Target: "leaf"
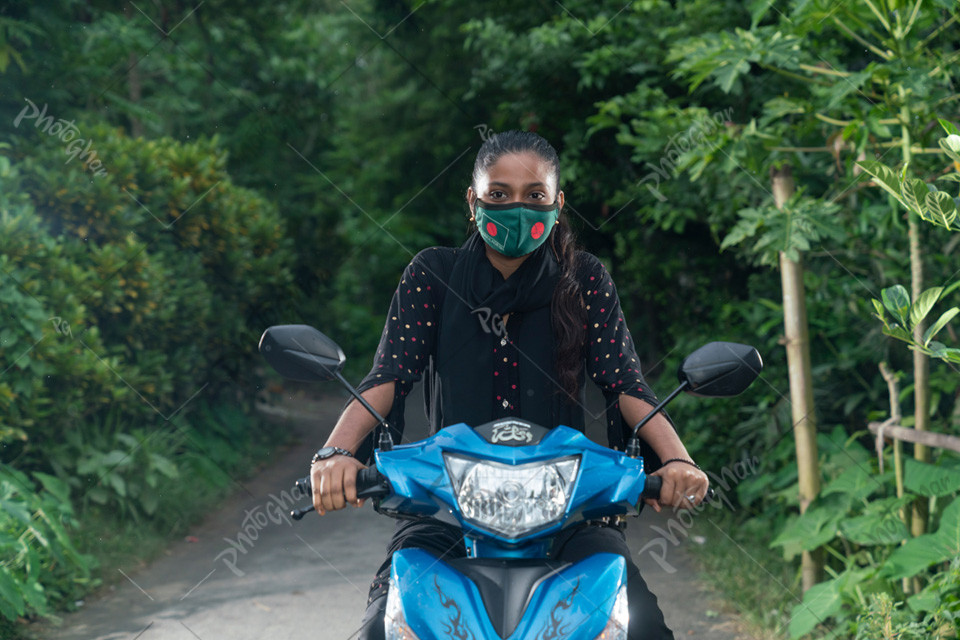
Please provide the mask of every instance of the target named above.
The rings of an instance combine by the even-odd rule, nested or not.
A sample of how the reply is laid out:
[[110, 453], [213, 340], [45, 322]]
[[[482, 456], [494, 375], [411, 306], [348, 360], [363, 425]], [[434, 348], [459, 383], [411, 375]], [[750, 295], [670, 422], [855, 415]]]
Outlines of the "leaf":
[[118, 466], [128, 458], [130, 454], [127, 452], [120, 450], [113, 450], [102, 456], [99, 462], [104, 467], [108, 467], [112, 468]]
[[936, 178], [939, 180], [945, 180], [955, 182], [960, 182], [960, 173], [951, 173]]
[[14, 577], [12, 577], [5, 566], [0, 565], [0, 614], [10, 620], [15, 620], [24, 613], [24, 602], [18, 585]]
[[959, 132], [957, 128], [952, 122], [938, 117], [938, 121], [948, 135], [960, 135], [960, 130]]
[[827, 619], [840, 611], [842, 604], [839, 582], [840, 578], [816, 584], [805, 592], [802, 603], [794, 606], [789, 625], [790, 637], [794, 639], [799, 638], [813, 630], [819, 624], [824, 623]]
[[[908, 538], [910, 534], [905, 525], [899, 518], [897, 510], [877, 513], [873, 512], [845, 520], [840, 525], [840, 532], [843, 537], [857, 544], [864, 545], [873, 545], [896, 544]], [[908, 502], [911, 498], [906, 498], [903, 502]]]
[[914, 327], [922, 323], [934, 305], [939, 299], [943, 291], [943, 287], [932, 287], [922, 292], [915, 303], [911, 304], [910, 315], [910, 326]]
[[913, 178], [909, 178], [900, 183], [900, 189], [902, 198], [907, 208], [911, 210], [922, 217], [923, 211], [922, 204], [926, 196], [931, 190], [924, 181]]
[[896, 198], [902, 204], [906, 206], [902, 199], [899, 182], [897, 177], [893, 170], [879, 162], [875, 161], [858, 161], [856, 164], [860, 166], [864, 171], [873, 177], [878, 185]]
[[912, 458], [905, 458], [904, 485], [907, 490], [915, 494], [929, 497], [934, 496], [941, 497], [949, 495], [960, 490], [960, 471], [953, 470], [917, 461]]
[[907, 325], [907, 315], [911, 306], [909, 294], [903, 285], [893, 285], [895, 286], [883, 289], [881, 293], [884, 305], [889, 312], [905, 326]]
[[924, 203], [927, 211], [930, 217], [923, 218], [949, 229], [957, 216], [957, 210], [956, 205], [952, 197], [948, 193], [938, 191], [929, 193], [926, 195]]
[[910, 332], [898, 325], [891, 325], [893, 326], [888, 326], [883, 329], [883, 333], [888, 336], [905, 342], [912, 343], [912, 335]]
[[879, 478], [872, 476], [859, 465], [852, 465], [822, 489], [821, 495], [826, 496], [833, 494], [841, 494], [849, 496], [856, 500], [864, 499], [876, 491], [883, 489], [883, 484]]
[[950, 134], [948, 137], [942, 138], [938, 141], [941, 148], [953, 161], [960, 162], [960, 135], [954, 134]]
[[0, 511], [15, 518], [28, 526], [30, 525], [32, 518], [30, 511], [20, 502], [0, 499]]
[[120, 497], [126, 497], [127, 493], [126, 483], [120, 475], [116, 473], [110, 473], [107, 477], [109, 483]]
[[928, 346], [933, 337], [960, 312], [960, 308], [954, 307], [943, 313], [937, 321], [926, 330], [923, 337], [923, 345]]
[[954, 499], [944, 510], [938, 530], [934, 533], [919, 536], [894, 550], [883, 566], [883, 573], [892, 580], [915, 576], [933, 564], [945, 561], [960, 555], [960, 499]]
[[877, 317], [882, 321], [886, 322], [885, 317], [885, 312], [883, 304], [879, 300], [875, 299], [871, 299]]
[[734, 61], [732, 64], [728, 61], [715, 70], [714, 74], [717, 82], [721, 89], [725, 93], [730, 93], [734, 84], [740, 75], [749, 73], [751, 65], [742, 58]]
[[794, 546], [807, 551], [816, 549], [836, 537], [837, 529], [837, 523], [847, 515], [849, 501], [845, 499], [837, 499], [826, 501], [818, 499], [820, 503], [815, 506], [810, 506], [805, 513], [789, 521], [779, 535], [770, 543], [770, 547], [781, 546], [785, 547], [785, 555], [793, 550], [786, 548]]
[[34, 472], [33, 476], [41, 481], [44, 489], [56, 497], [61, 503], [69, 505], [70, 501], [70, 490], [67, 484], [59, 478], [40, 472]]
[[907, 604], [912, 611], [919, 613], [936, 610], [941, 601], [941, 596], [939, 592], [939, 588], [935, 585], [930, 585], [920, 593], [909, 597], [907, 600]]
[[175, 479], [179, 476], [179, 472], [176, 466], [173, 462], [157, 453], [150, 453], [149, 458], [153, 467], [168, 478]]

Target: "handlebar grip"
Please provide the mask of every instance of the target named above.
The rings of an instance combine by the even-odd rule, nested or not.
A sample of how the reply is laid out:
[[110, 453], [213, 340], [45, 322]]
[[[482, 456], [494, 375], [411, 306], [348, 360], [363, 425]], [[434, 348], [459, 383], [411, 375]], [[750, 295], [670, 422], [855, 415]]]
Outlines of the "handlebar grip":
[[389, 494], [391, 490], [388, 480], [374, 467], [368, 467], [358, 471], [356, 481], [357, 499], [376, 498], [384, 497]]
[[298, 497], [312, 497], [312, 487], [311, 480], [309, 476], [298, 479], [295, 484], [295, 489], [300, 492]]
[[[385, 476], [379, 473], [375, 467], [367, 467], [369, 468], [360, 469], [357, 474], [356, 485], [357, 494], [359, 499], [383, 497], [390, 492], [390, 486]], [[306, 476], [296, 481], [295, 488], [299, 493], [299, 497], [312, 497], [312, 486], [310, 477]]]
[[642, 499], [659, 499], [662, 485], [662, 478], [658, 476], [646, 475], [645, 484], [641, 496]]

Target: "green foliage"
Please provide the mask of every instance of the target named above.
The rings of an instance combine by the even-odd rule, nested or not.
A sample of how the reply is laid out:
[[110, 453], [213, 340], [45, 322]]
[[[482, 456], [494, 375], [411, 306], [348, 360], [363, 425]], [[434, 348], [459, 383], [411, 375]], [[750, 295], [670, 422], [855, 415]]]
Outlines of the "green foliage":
[[264, 324], [270, 324], [274, 306], [290, 293], [289, 242], [283, 238], [283, 226], [276, 211], [250, 191], [234, 187], [225, 171], [225, 157], [212, 140], [183, 145], [167, 140], [139, 142], [103, 126], [83, 125], [110, 170], [105, 178], [92, 177], [81, 165], [60, 163], [62, 143], [52, 136], [41, 137], [17, 166], [0, 157], [4, 199], [0, 213], [0, 263], [8, 276], [0, 284], [0, 296], [14, 321], [0, 333], [0, 363], [8, 370], [0, 386], [0, 397], [12, 409], [5, 413], [3, 432], [7, 439], [20, 440], [23, 454], [35, 455], [28, 440], [47, 438], [84, 419], [101, 419], [108, 408], [117, 411], [118, 419], [155, 420], [174, 414], [202, 389], [214, 395], [236, 385], [253, 388], [252, 351]]
[[840, 209], [838, 205], [811, 198], [804, 198], [799, 191], [781, 210], [771, 206], [760, 208], [746, 208], [739, 211], [740, 220], [728, 233], [721, 244], [721, 250], [743, 243], [748, 239], [755, 240], [749, 250], [761, 265], [777, 266], [780, 252], [793, 261], [799, 261], [801, 253], [827, 240], [841, 241], [845, 235], [841, 226], [835, 222]]
[[159, 500], [165, 489], [180, 477], [179, 471], [173, 460], [182, 445], [182, 434], [165, 430], [130, 429], [125, 432], [106, 425], [94, 424], [67, 433], [63, 444], [51, 448], [48, 454], [50, 462], [58, 476], [65, 479], [84, 505], [94, 503], [124, 519], [128, 518], [137, 523], [156, 514]]
[[[946, 310], [929, 326], [925, 321], [936, 302], [960, 286], [960, 280], [945, 287], [933, 287], [921, 293], [916, 302], [911, 303], [906, 289], [899, 284], [882, 290], [882, 302], [873, 299], [876, 317], [883, 322], [885, 334], [910, 344], [911, 348], [926, 354], [949, 362], [960, 363], [960, 348], [951, 348], [933, 339], [960, 311], [956, 306]], [[957, 220], [958, 199], [928, 183], [908, 176], [907, 167], [898, 175], [890, 168], [878, 161], [857, 163], [875, 179], [875, 184], [887, 192], [909, 212], [934, 225], [947, 230], [960, 231], [960, 224]], [[940, 140], [940, 146], [955, 163], [960, 163], [960, 139], [953, 124], [941, 119], [940, 123], [948, 135]], [[914, 333], [917, 327], [925, 327], [921, 340], [915, 340]], [[942, 177], [960, 181], [960, 173], [955, 172]], [[888, 321], [887, 312], [892, 316], [895, 322]]]
[[69, 498], [69, 487], [58, 478], [38, 472], [33, 474], [33, 479], [5, 464], [0, 464], [0, 573], [0, 616], [12, 621], [20, 617], [47, 615], [57, 606], [75, 597], [96, 583], [90, 574], [95, 565], [92, 558], [77, 551], [71, 538], [77, 525]]
[[[794, 606], [789, 629], [791, 637], [799, 638], [811, 632], [820, 625], [854, 634], [876, 622], [875, 598], [904, 599], [900, 579], [924, 575], [934, 584], [943, 584], [943, 575], [957, 570], [945, 566], [960, 553], [960, 498], [960, 466], [945, 460], [941, 467], [907, 459], [906, 496], [886, 496], [892, 489], [892, 470], [878, 475], [867, 451], [851, 440], [840, 453], [828, 455], [823, 468], [837, 471], [804, 513], [790, 519], [770, 545], [782, 548], [786, 557], [824, 547], [833, 561], [826, 567], [832, 578], [808, 590], [801, 603]], [[942, 625], [945, 613], [941, 610], [937, 619], [919, 614], [940, 607], [941, 597], [944, 605], [956, 609], [950, 595], [957, 590], [954, 584], [947, 589], [924, 591], [926, 597], [937, 601], [921, 611], [922, 598], [917, 600], [917, 608], [895, 616], [905, 627], [915, 624], [928, 632]], [[938, 499], [931, 519], [937, 523], [936, 532], [911, 539], [900, 512], [920, 496]], [[864, 618], [863, 628], [857, 618]]]

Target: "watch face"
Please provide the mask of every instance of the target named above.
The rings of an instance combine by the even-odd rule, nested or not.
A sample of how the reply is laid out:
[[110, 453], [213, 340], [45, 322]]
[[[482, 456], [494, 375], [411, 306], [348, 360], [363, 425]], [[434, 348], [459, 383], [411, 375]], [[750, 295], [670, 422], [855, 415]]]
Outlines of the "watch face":
[[332, 447], [324, 447], [317, 451], [316, 455], [316, 459], [325, 459], [331, 457], [337, 453], [336, 448]]

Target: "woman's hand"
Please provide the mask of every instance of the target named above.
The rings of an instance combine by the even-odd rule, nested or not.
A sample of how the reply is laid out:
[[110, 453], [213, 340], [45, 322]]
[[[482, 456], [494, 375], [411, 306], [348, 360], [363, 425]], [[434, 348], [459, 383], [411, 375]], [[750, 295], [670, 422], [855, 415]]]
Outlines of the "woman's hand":
[[665, 465], [651, 475], [662, 477], [662, 486], [659, 500], [645, 499], [644, 502], [652, 507], [655, 511], [660, 512], [662, 506], [671, 507], [678, 509], [692, 509], [702, 501], [709, 487], [709, 480], [705, 473], [694, 466], [690, 464], [675, 461]]
[[332, 457], [318, 461], [312, 465], [310, 474], [313, 493], [313, 504], [318, 514], [323, 516], [326, 512], [342, 509], [349, 503], [360, 508], [365, 502], [357, 499], [356, 478], [359, 470], [366, 467], [354, 458], [343, 455], [336, 455]]

